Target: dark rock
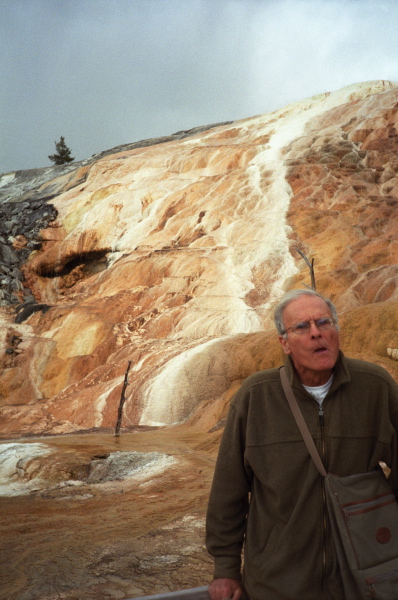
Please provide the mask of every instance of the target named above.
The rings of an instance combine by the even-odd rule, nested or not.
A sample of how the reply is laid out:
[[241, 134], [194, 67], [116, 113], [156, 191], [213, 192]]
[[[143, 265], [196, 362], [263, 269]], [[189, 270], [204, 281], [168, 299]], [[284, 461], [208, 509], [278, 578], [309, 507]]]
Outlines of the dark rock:
[[11, 274], [13, 278], [22, 282], [23, 280], [23, 276], [20, 270], [14, 267]]
[[4, 232], [8, 234], [10, 233], [14, 224], [13, 221], [7, 220], [8, 221], [3, 221], [2, 226], [3, 233]]
[[17, 307], [17, 314], [15, 320], [16, 323], [22, 323], [33, 314], [39, 311], [41, 311], [44, 315], [51, 307], [45, 304], [38, 304], [34, 301], [29, 301]]
[[[22, 286], [23, 278], [20, 268], [27, 259], [31, 251], [41, 249], [40, 233], [41, 229], [45, 229], [57, 216], [57, 210], [43, 199], [36, 199], [31, 202], [26, 201], [18, 202], [7, 202], [0, 204], [0, 272], [6, 273], [11, 279], [1, 280], [2, 292], [0, 299], [0, 304], [16, 303], [19, 299], [16, 294], [24, 291]], [[24, 236], [29, 241], [25, 247], [13, 248], [13, 240], [20, 235]]]
[[13, 248], [5, 244], [0, 244], [0, 261], [4, 264], [9, 265], [13, 263], [15, 261], [16, 257]]
[[12, 292], [19, 292], [21, 289], [22, 291], [22, 286], [21, 282], [17, 279], [12, 279], [10, 283], [8, 284], [9, 290], [10, 288]]
[[39, 242], [29, 241], [26, 247], [33, 251], [34, 250], [39, 250], [41, 247], [41, 242]]

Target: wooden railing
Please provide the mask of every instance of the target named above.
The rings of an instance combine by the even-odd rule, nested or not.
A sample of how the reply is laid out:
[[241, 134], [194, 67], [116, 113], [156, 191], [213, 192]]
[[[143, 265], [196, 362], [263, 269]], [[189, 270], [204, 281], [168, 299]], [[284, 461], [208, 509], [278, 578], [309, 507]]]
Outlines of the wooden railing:
[[184, 600], [210, 600], [210, 598], [207, 591], [208, 587], [204, 585], [204, 587], [193, 588], [179, 591], [171, 592], [136, 598], [130, 599], [131, 600], [169, 600], [173, 599]]

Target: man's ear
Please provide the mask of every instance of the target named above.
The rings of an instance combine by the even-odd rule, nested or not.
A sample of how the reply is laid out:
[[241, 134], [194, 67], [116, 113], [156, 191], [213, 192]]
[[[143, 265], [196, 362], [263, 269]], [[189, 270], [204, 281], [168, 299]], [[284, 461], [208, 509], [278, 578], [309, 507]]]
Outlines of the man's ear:
[[284, 352], [284, 353], [288, 355], [292, 353], [291, 352], [288, 341], [285, 337], [281, 335], [279, 338], [278, 338]]

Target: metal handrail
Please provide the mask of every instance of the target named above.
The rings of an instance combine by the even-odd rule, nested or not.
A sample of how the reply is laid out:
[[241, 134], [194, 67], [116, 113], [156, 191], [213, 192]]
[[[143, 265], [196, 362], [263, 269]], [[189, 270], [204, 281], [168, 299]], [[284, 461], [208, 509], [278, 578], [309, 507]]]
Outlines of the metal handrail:
[[203, 586], [184, 590], [159, 594], [148, 596], [133, 598], [129, 600], [167, 600], [177, 598], [180, 600], [210, 600], [208, 593], [208, 586]]

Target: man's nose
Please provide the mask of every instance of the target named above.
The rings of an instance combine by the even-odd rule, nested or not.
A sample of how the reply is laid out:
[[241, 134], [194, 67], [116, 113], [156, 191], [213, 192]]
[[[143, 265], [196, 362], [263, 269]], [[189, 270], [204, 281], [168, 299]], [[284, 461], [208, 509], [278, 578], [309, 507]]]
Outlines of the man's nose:
[[311, 337], [317, 337], [321, 336], [321, 330], [319, 329], [314, 321], [311, 321], [310, 324], [310, 333]]

